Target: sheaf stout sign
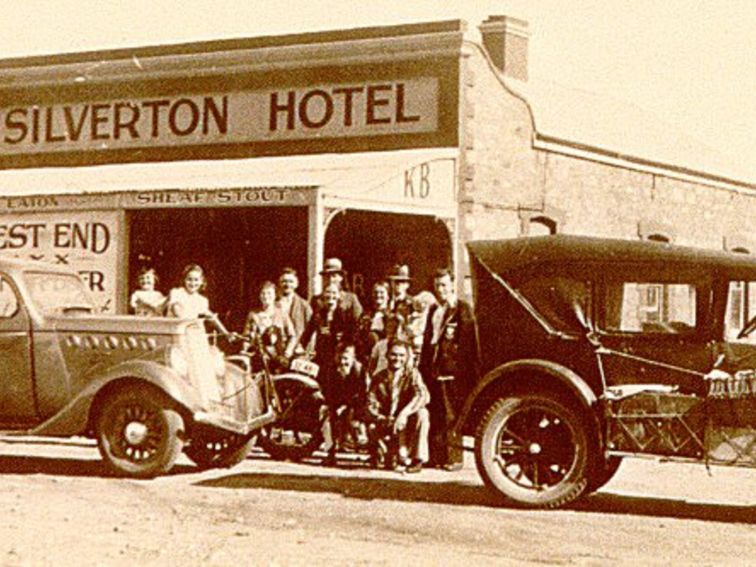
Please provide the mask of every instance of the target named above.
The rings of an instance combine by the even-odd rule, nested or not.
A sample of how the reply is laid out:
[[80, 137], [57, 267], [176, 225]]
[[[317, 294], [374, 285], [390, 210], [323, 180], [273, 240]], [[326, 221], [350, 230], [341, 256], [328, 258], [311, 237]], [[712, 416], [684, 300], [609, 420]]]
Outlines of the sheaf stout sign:
[[330, 84], [307, 87], [220, 93], [196, 94], [184, 96], [61, 103], [44, 105], [8, 106], [0, 108], [0, 153], [7, 155], [52, 152], [207, 144], [219, 144], [423, 133], [434, 132], [438, 126], [438, 78], [422, 77], [403, 80], [349, 84]]
[[0, 257], [11, 258], [48, 263], [67, 268], [78, 273], [88, 285], [99, 307], [108, 312], [114, 312], [116, 307], [116, 274], [118, 255], [118, 218], [116, 212], [94, 212], [26, 213], [22, 215], [4, 214], [0, 219]]

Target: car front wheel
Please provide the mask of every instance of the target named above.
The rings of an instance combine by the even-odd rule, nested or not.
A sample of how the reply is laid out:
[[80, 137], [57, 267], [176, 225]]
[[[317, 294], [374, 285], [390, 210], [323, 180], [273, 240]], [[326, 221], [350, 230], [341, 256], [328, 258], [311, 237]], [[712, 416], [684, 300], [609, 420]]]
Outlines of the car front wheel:
[[104, 401], [96, 423], [96, 432], [99, 450], [105, 462], [118, 475], [142, 478], [149, 478], [165, 473], [171, 469], [182, 450], [184, 425], [181, 415], [162, 397], [151, 390], [134, 388], [117, 392]]
[[583, 494], [587, 486], [588, 454], [588, 436], [583, 420], [578, 412], [554, 399], [536, 395], [523, 395], [498, 400], [491, 406], [478, 428], [476, 436], [476, 465], [487, 487], [510, 502], [524, 507], [539, 508], [553, 508], [565, 505]]

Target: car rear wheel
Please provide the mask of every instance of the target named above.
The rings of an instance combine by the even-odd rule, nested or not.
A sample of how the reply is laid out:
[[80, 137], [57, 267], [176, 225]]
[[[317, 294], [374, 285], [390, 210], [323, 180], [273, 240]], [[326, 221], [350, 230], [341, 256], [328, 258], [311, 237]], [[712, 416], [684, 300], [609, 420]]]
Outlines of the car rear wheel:
[[201, 436], [192, 439], [190, 443], [184, 450], [187, 456], [201, 469], [220, 468], [230, 468], [242, 462], [248, 455], [255, 442], [255, 437], [230, 434], [225, 436], [217, 436], [213, 437]]
[[590, 476], [586, 493], [592, 493], [599, 490], [611, 480], [616, 474], [622, 462], [622, 458], [620, 457], [612, 456], [605, 459], [602, 459], [600, 463], [595, 466], [593, 471]]
[[117, 392], [104, 401], [96, 422], [96, 435], [100, 452], [105, 462], [116, 474], [141, 478], [149, 478], [165, 473], [171, 469], [182, 450], [184, 425], [182, 417], [163, 396], [157, 395], [154, 390], [134, 388]]
[[565, 505], [582, 495], [587, 488], [588, 452], [588, 438], [586, 428], [580, 414], [566, 405], [552, 399], [536, 395], [523, 395], [498, 400], [491, 406], [478, 428], [476, 436], [476, 465], [487, 487], [510, 503], [530, 508], [553, 508]]

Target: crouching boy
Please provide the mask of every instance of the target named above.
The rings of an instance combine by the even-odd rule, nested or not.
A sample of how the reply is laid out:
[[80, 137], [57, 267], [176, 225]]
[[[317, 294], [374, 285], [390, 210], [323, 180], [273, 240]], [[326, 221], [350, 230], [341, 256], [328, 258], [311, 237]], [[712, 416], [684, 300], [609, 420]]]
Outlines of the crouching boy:
[[397, 469], [406, 468], [407, 472], [419, 472], [428, 459], [429, 414], [425, 407], [429, 401], [430, 396], [419, 372], [409, 364], [410, 346], [402, 340], [394, 339], [388, 346], [388, 367], [382, 370], [372, 377], [368, 393], [367, 408], [368, 428], [373, 459], [378, 464]]

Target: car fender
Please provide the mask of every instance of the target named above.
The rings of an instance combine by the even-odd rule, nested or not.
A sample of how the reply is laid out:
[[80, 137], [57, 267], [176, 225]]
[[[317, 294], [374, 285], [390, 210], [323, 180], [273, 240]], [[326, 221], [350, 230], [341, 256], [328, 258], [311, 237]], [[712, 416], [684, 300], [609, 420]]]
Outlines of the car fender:
[[558, 384], [567, 388], [583, 406], [587, 410], [596, 418], [594, 407], [597, 402], [597, 396], [585, 380], [568, 367], [551, 361], [539, 359], [525, 359], [508, 362], [495, 368], [487, 373], [476, 385], [472, 392], [468, 395], [456, 426], [458, 432], [463, 429], [481, 393], [495, 383], [499, 385], [512, 384], [523, 371], [534, 372], [550, 377]]
[[313, 390], [320, 390], [321, 388], [319, 383], [314, 379], [308, 376], [298, 373], [289, 372], [271, 376], [274, 384], [280, 381], [295, 381], [300, 383]]
[[123, 379], [149, 384], [159, 389], [178, 404], [193, 412], [201, 408], [201, 401], [196, 391], [187, 380], [171, 368], [157, 362], [146, 360], [131, 360], [115, 365], [94, 378], [67, 404], [58, 412], [29, 433], [36, 435], [75, 435], [85, 433], [89, 423], [90, 411], [97, 394], [109, 385]]

